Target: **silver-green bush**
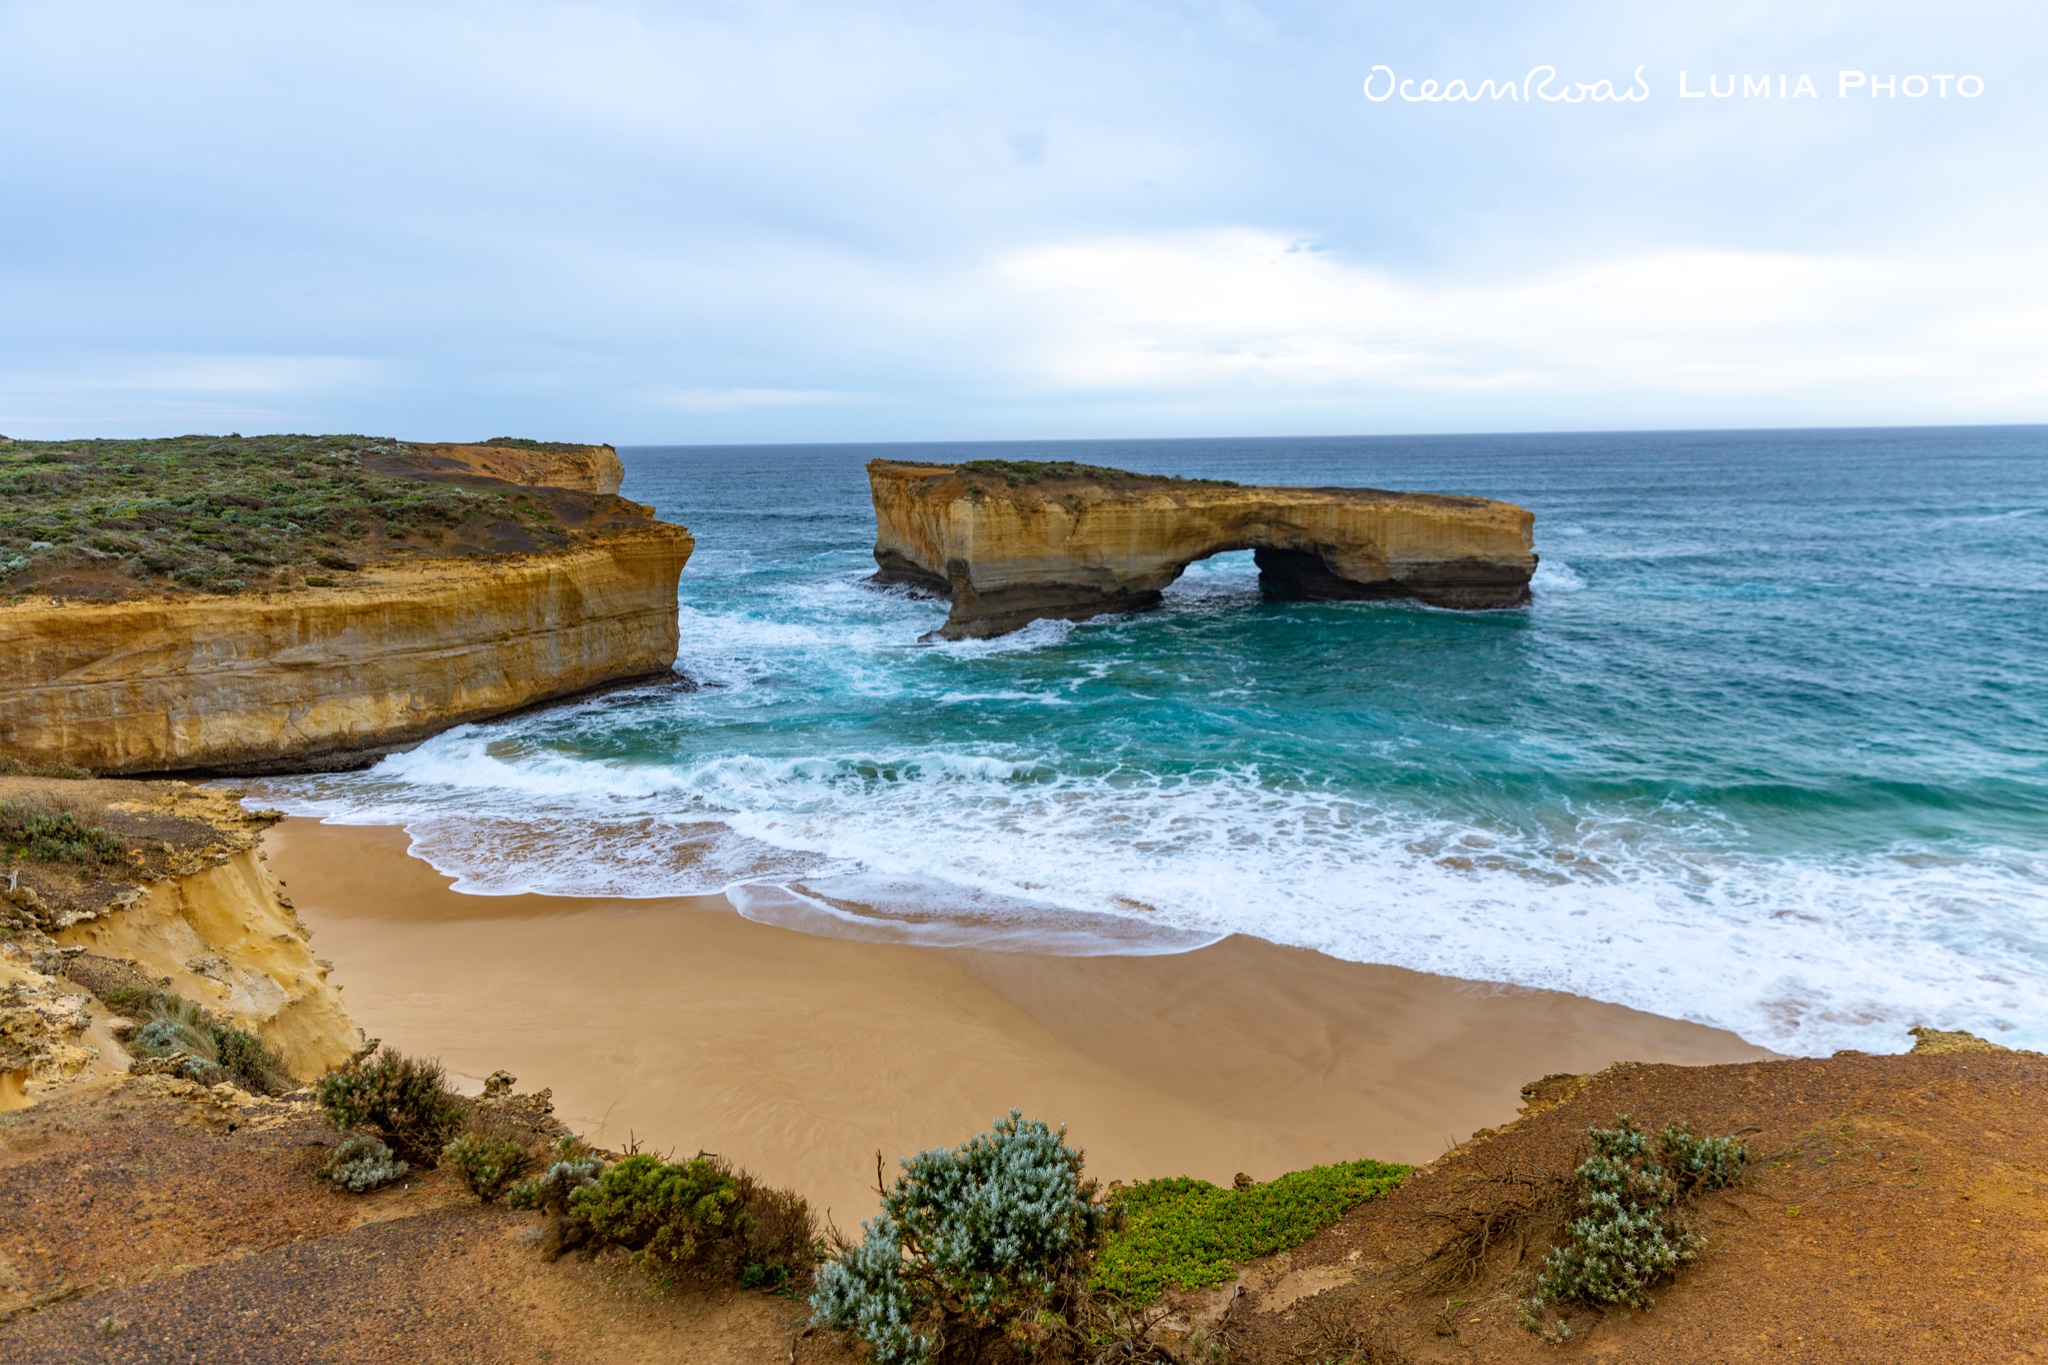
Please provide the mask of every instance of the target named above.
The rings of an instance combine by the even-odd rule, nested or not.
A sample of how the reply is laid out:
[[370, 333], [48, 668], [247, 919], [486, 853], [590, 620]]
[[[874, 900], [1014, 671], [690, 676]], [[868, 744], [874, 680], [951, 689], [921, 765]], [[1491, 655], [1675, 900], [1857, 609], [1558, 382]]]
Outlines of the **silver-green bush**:
[[388, 1146], [372, 1135], [358, 1133], [348, 1137], [331, 1150], [318, 1174], [339, 1188], [362, 1195], [404, 1177], [410, 1170], [408, 1163], [396, 1158]]
[[1650, 1288], [1700, 1252], [1705, 1238], [1680, 1226], [1676, 1216], [1683, 1199], [1727, 1185], [1739, 1177], [1747, 1161], [1747, 1147], [1734, 1137], [1700, 1137], [1685, 1122], [1668, 1124], [1655, 1142], [1625, 1113], [1609, 1128], [1588, 1130], [1595, 1152], [1578, 1167], [1578, 1215], [1567, 1225], [1565, 1241], [1548, 1252], [1539, 1276], [1537, 1294], [1521, 1306], [1523, 1324], [1554, 1340], [1569, 1338], [1569, 1327], [1545, 1321], [1544, 1312], [1550, 1304], [1574, 1302], [1639, 1310], [1651, 1307]]
[[810, 1300], [816, 1324], [850, 1334], [865, 1345], [876, 1365], [926, 1365], [937, 1358], [978, 1356], [980, 1346], [1003, 1338], [1019, 1354], [1030, 1354], [1054, 1324], [1065, 1322], [1067, 1301], [1080, 1291], [1079, 1274], [1102, 1229], [1103, 1213], [1091, 1183], [1082, 1182], [1082, 1155], [1064, 1142], [1064, 1132], [1013, 1112], [957, 1149], [930, 1149], [902, 1162], [903, 1174], [885, 1194], [880, 1214], [863, 1224], [864, 1239], [819, 1270]]

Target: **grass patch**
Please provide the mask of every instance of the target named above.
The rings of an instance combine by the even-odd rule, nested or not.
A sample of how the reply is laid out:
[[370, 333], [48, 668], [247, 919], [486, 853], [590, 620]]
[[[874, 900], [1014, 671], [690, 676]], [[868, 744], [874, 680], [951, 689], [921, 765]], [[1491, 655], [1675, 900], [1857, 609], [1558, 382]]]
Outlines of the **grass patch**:
[[90, 779], [93, 775], [90, 770], [68, 763], [36, 764], [25, 762], [11, 755], [0, 755], [0, 776], [20, 776], [77, 780]]
[[400, 442], [360, 435], [188, 436], [167, 439], [0, 442], [0, 584], [13, 594], [50, 590], [65, 595], [118, 595], [125, 590], [220, 593], [291, 586], [369, 562], [489, 543], [491, 533], [509, 531], [536, 547], [567, 543], [544, 502], [519, 492], [468, 488], [376, 473], [367, 461], [402, 459], [412, 448]]
[[296, 1086], [279, 1055], [254, 1035], [218, 1019], [200, 1006], [169, 992], [118, 987], [101, 998], [137, 1018], [138, 1026], [129, 1046], [138, 1057], [186, 1056], [185, 1077], [209, 1085], [225, 1081], [254, 1094], [281, 1094]]
[[1268, 1182], [1227, 1189], [1187, 1176], [1149, 1181], [1117, 1191], [1111, 1200], [1121, 1225], [1106, 1238], [1091, 1281], [1097, 1291], [1132, 1304], [1147, 1304], [1169, 1289], [1192, 1290], [1222, 1283], [1247, 1261], [1301, 1244], [1355, 1207], [1397, 1186], [1412, 1168], [1404, 1165], [1361, 1160], [1291, 1172]]

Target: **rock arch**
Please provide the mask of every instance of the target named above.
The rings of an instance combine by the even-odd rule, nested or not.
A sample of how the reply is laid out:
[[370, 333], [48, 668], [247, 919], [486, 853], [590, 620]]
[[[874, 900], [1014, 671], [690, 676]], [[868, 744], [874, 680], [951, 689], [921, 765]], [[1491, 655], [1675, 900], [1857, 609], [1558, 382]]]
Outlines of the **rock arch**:
[[1160, 477], [1058, 462], [977, 461], [951, 465], [875, 460], [868, 467], [877, 523], [875, 582], [914, 585], [951, 598], [952, 610], [940, 633], [950, 639], [1002, 635], [1040, 618], [1073, 619], [1152, 608], [1189, 564], [1222, 552], [1252, 549], [1266, 590], [1276, 596], [1350, 599], [1409, 598], [1452, 609], [1494, 608], [1526, 604], [1537, 559], [1532, 546], [1533, 513], [1512, 504], [1474, 497], [1345, 488], [1261, 487]]

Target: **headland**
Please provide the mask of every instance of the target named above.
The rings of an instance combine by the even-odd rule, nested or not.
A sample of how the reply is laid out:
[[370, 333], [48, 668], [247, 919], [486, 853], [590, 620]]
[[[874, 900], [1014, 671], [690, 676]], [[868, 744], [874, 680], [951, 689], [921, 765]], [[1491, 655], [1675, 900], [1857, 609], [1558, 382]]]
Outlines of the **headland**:
[[70, 765], [101, 773], [290, 771], [360, 765], [444, 729], [615, 682], [665, 675], [676, 655], [675, 588], [694, 543], [686, 531], [617, 496], [619, 460], [608, 446], [425, 446], [353, 436], [0, 444], [0, 556], [8, 598], [0, 608], [0, 750], [28, 766]]

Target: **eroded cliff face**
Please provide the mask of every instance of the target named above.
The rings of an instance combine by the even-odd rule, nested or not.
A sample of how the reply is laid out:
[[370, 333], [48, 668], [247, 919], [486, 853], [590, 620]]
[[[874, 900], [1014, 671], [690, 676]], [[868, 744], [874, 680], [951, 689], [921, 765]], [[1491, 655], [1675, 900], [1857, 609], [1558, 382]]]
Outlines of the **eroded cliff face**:
[[35, 600], [0, 609], [0, 752], [31, 765], [71, 764], [101, 773], [281, 771], [348, 765], [427, 737], [443, 729], [621, 680], [666, 674], [676, 658], [676, 582], [695, 544], [682, 528], [642, 518], [548, 553], [367, 567], [343, 587], [225, 597], [94, 602]]
[[981, 464], [964, 468], [877, 460], [868, 465], [877, 522], [877, 582], [917, 585], [950, 596], [953, 609], [941, 633], [949, 638], [997, 636], [1040, 618], [1074, 619], [1149, 608], [1190, 563], [1217, 553], [1253, 548], [1266, 591], [1280, 597], [1407, 598], [1451, 608], [1489, 608], [1524, 604], [1535, 568], [1532, 512], [1485, 498], [1356, 489], [1240, 486], [1049, 466]]
[[265, 864], [259, 838], [277, 815], [243, 811], [234, 791], [171, 783], [70, 782], [0, 779], [0, 798], [93, 807], [95, 821], [128, 832], [129, 858], [116, 868], [89, 870], [19, 862], [0, 881], [0, 1110], [33, 1102], [51, 1088], [82, 1076], [123, 1073], [132, 1060], [122, 1042], [127, 1023], [80, 982], [88, 967], [120, 970], [206, 1008], [212, 1015], [258, 1036], [299, 1080], [309, 1080], [350, 1059], [363, 1044], [286, 894]]

